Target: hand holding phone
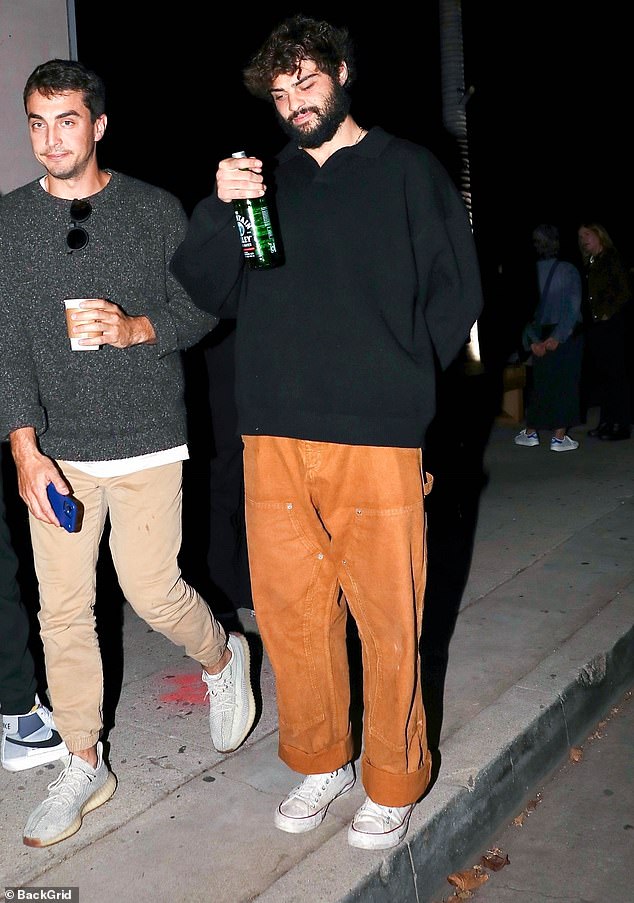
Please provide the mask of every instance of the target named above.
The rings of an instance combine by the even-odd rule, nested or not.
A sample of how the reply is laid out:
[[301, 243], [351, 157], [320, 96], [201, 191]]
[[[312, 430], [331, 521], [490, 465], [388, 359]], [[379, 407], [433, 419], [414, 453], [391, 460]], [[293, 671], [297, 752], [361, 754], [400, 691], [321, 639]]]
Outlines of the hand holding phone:
[[78, 502], [69, 495], [64, 495], [59, 492], [51, 481], [47, 487], [47, 494], [51, 505], [60, 524], [67, 532], [71, 533], [76, 532], [78, 521]]

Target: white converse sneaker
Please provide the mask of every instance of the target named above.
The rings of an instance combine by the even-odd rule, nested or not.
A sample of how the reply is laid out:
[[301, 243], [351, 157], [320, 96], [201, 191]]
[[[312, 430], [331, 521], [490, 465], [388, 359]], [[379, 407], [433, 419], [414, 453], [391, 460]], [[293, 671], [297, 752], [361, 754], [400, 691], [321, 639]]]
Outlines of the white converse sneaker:
[[348, 842], [350, 846], [368, 850], [382, 850], [396, 846], [401, 842], [407, 832], [410, 816], [415, 804], [399, 807], [387, 807], [375, 803], [368, 797], [355, 815], [348, 831]]
[[216, 675], [210, 675], [203, 670], [202, 679], [206, 683], [210, 707], [209, 716], [210, 733], [215, 749], [219, 752], [231, 752], [237, 749], [244, 740], [252, 727], [255, 716], [255, 700], [250, 681], [250, 653], [248, 643], [244, 636], [237, 634], [230, 634], [228, 638], [228, 647], [232, 653], [231, 659], [222, 671]]
[[35, 704], [29, 712], [15, 715], [3, 714], [3, 724], [0, 756], [2, 767], [8, 771], [17, 772], [49, 763], [68, 755], [68, 751], [60, 735], [56, 729], [51, 711], [41, 703], [36, 694]]
[[85, 761], [76, 755], [70, 754], [65, 758], [65, 767], [57, 779], [48, 785], [49, 795], [29, 816], [24, 830], [23, 841], [25, 845], [38, 848], [54, 844], [75, 834], [81, 826], [83, 815], [104, 804], [113, 794], [117, 785], [117, 780], [103, 760], [103, 751], [101, 741], [97, 745], [97, 764], [94, 769]]
[[354, 768], [350, 763], [333, 772], [308, 775], [301, 784], [294, 788], [276, 809], [274, 820], [275, 826], [281, 830], [291, 833], [304, 833], [317, 827], [323, 820], [331, 802], [354, 787], [355, 779]]

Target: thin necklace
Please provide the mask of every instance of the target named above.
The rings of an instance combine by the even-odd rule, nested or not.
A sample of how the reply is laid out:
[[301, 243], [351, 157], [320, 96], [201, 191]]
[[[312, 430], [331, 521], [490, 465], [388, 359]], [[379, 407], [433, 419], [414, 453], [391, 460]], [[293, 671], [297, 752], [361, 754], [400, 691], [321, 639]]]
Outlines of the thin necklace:
[[353, 146], [359, 143], [359, 142], [364, 135], [368, 133], [366, 131], [362, 126], [359, 131], [359, 133], [355, 141]]

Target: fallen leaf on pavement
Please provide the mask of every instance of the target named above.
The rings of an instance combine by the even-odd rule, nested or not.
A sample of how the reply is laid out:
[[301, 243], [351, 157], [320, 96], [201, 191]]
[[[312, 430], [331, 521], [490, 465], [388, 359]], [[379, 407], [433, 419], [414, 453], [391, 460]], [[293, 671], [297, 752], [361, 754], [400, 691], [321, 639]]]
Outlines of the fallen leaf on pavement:
[[572, 747], [569, 752], [569, 761], [575, 763], [580, 762], [583, 758], [583, 749], [580, 747]]
[[480, 886], [489, 880], [489, 876], [484, 872], [480, 866], [476, 865], [473, 868], [454, 873], [447, 877], [448, 882], [454, 886], [460, 891], [468, 891]]
[[497, 872], [510, 863], [508, 855], [496, 848], [488, 851], [481, 858], [479, 864], [484, 868]]

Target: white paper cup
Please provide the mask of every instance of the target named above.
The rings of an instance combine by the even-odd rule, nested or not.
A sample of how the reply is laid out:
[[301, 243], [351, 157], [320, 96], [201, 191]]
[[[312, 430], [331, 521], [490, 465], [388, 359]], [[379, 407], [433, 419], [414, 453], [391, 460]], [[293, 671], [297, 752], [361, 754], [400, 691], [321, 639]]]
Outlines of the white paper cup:
[[71, 350], [76, 351], [86, 351], [99, 350], [99, 345], [83, 345], [79, 343], [79, 339], [89, 337], [89, 333], [71, 336], [70, 331], [73, 324], [69, 315], [71, 311], [79, 309], [80, 302], [87, 299], [65, 299], [64, 303], [66, 314], [67, 329], [71, 346]]

